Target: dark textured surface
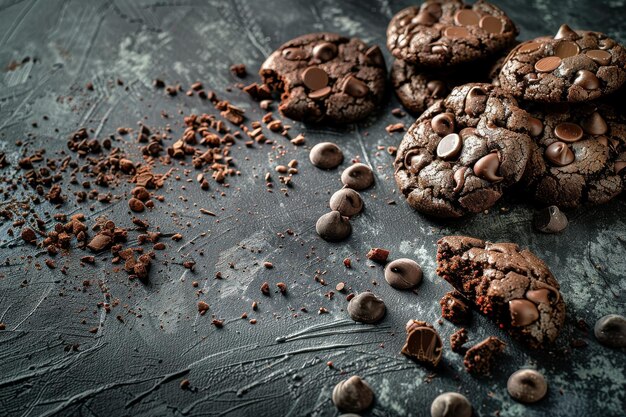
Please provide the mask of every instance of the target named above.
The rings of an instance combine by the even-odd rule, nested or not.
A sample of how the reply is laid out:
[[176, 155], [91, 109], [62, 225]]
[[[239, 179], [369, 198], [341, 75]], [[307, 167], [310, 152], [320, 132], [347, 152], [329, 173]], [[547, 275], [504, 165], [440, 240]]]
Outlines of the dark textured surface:
[[[383, 127], [397, 120], [388, 114], [396, 99], [366, 123], [343, 130], [294, 125], [307, 136], [307, 147], [324, 140], [338, 141], [347, 157], [338, 171], [322, 172], [308, 164], [306, 150], [288, 145], [286, 159], [277, 160], [271, 147], [232, 149], [241, 176], [232, 178], [223, 198], [215, 184], [205, 193], [193, 184], [171, 178], [160, 192], [167, 200], [143, 216], [164, 233], [182, 232], [186, 238], [177, 243], [166, 240], [169, 252], [157, 254], [149, 286], [129, 281], [125, 272], [111, 273], [110, 255], [99, 255], [95, 266], [79, 267], [80, 249], [56, 260], [69, 268], [68, 276], [40, 265], [46, 257], [7, 235], [11, 222], [1, 223], [0, 318], [7, 328], [0, 332], [0, 415], [174, 415], [337, 416], [329, 397], [338, 380], [357, 373], [371, 384], [377, 398], [371, 416], [426, 415], [431, 401], [442, 391], [459, 390], [472, 401], [476, 415], [527, 416], [622, 416], [626, 400], [624, 352], [605, 348], [575, 325], [582, 318], [590, 325], [606, 313], [624, 313], [626, 281], [626, 206], [623, 196], [603, 206], [570, 212], [570, 227], [560, 235], [540, 235], [531, 229], [532, 208], [503, 201], [489, 213], [455, 222], [433, 222], [415, 213], [395, 191], [391, 157], [375, 147], [399, 144], [401, 135], [388, 136]], [[198, 79], [258, 117], [264, 113], [236, 90], [228, 96], [220, 92], [237, 81], [228, 71], [229, 64], [244, 62], [252, 74], [272, 50], [296, 35], [310, 31], [335, 31], [383, 46], [390, 16], [410, 3], [318, 1], [241, 2], [169, 1], [45, 1], [5, 1], [0, 4], [0, 59], [2, 63], [0, 110], [0, 146], [13, 166], [23, 152], [45, 146], [50, 154], [66, 149], [67, 135], [83, 124], [94, 128], [102, 138], [121, 126], [133, 126], [146, 115], [148, 126], [171, 124], [177, 138], [182, 131], [177, 114], [213, 110], [196, 98], [168, 98], [150, 86], [154, 77], [188, 85]], [[553, 350], [538, 353], [524, 349], [478, 313], [469, 327], [470, 345], [492, 334], [504, 339], [508, 347], [490, 379], [474, 379], [464, 371], [461, 357], [448, 349], [447, 338], [456, 328], [448, 322], [438, 326], [439, 298], [451, 288], [435, 274], [435, 242], [443, 235], [461, 233], [491, 240], [516, 242], [546, 260], [560, 283], [567, 310], [565, 327]], [[564, 20], [575, 28], [597, 29], [626, 42], [623, 1], [522, 2], [509, 0], [497, 2], [520, 27], [522, 40], [555, 32]], [[341, 186], [338, 175], [354, 155], [375, 167], [376, 187], [364, 193], [365, 212], [353, 220], [353, 235], [343, 244], [326, 244], [314, 234], [314, 221], [327, 210], [328, 197]], [[435, 323], [446, 347], [440, 370], [426, 383], [431, 372], [398, 354], [404, 342], [404, 325], [409, 318]], [[421, 263], [425, 277], [416, 294], [396, 291], [385, 284], [381, 267], [370, 268], [363, 255], [373, 246], [390, 248], [392, 258], [409, 257]], [[378, 326], [355, 324], [346, 317], [344, 296], [323, 297], [341, 280], [357, 291], [373, 288], [389, 305], [385, 319]], [[508, 376], [521, 366], [535, 367], [545, 374], [550, 388], [546, 399], [528, 407], [511, 401], [505, 389]], [[294, 157], [301, 163], [289, 197], [265, 191], [264, 173]], [[71, 196], [60, 212], [82, 211], [93, 217], [104, 213], [124, 226], [130, 226], [125, 199], [106, 205], [95, 202], [77, 206]], [[196, 292], [190, 281], [199, 280], [212, 314], [227, 320], [222, 330], [210, 325], [210, 316], [197, 316]], [[97, 284], [82, 292], [82, 279], [99, 280], [120, 303], [109, 315], [96, 305], [106, 298]], [[258, 287], [263, 281], [288, 283], [288, 296], [262, 297]], [[238, 318], [244, 310], [259, 321], [255, 327]], [[569, 348], [570, 340], [581, 338], [590, 344], [584, 348]], [[195, 273], [183, 268], [181, 262], [190, 258], [197, 262]], [[316, 271], [325, 271], [326, 287], [312, 280]], [[199, 214], [199, 206], [218, 213], [217, 219]], [[179, 381], [188, 377], [193, 390], [181, 391]], [[47, 203], [35, 207], [36, 212], [56, 211]], [[351, 255], [353, 268], [346, 271], [341, 260]], [[260, 300], [260, 311], [251, 313], [250, 302]], [[91, 80], [96, 90], [87, 94], [82, 87]], [[260, 263], [271, 260], [275, 269], [265, 271]], [[21, 202], [28, 194], [21, 190], [12, 197]], [[173, 115], [169, 121], [160, 118], [161, 109]], [[14, 168], [5, 168], [2, 175], [15, 176]], [[226, 279], [213, 280], [216, 271], [221, 271]], [[278, 237], [290, 227], [296, 234]], [[16, 67], [27, 56], [37, 59]], [[78, 352], [63, 348], [79, 343]], [[17, 139], [27, 142], [25, 147], [14, 146]], [[117, 78], [124, 80], [125, 87], [114, 85]], [[330, 314], [316, 314], [323, 305]], [[128, 183], [116, 192], [131, 191]]]

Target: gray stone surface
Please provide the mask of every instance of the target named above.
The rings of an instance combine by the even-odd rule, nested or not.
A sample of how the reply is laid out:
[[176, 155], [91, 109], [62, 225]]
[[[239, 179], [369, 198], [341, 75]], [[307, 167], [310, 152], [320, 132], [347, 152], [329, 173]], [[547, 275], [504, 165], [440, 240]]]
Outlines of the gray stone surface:
[[[377, 396], [371, 416], [427, 415], [432, 399], [444, 391], [460, 391], [472, 401], [476, 415], [525, 416], [623, 416], [626, 402], [624, 352], [603, 347], [575, 326], [581, 318], [590, 325], [607, 313], [624, 313], [626, 282], [626, 206], [623, 196], [607, 205], [568, 213], [571, 226], [558, 236], [535, 233], [531, 225], [533, 208], [513, 196], [488, 213], [459, 221], [433, 222], [412, 211], [395, 190], [390, 156], [376, 146], [398, 145], [402, 134], [388, 135], [383, 128], [396, 120], [388, 111], [399, 104], [394, 98], [367, 122], [341, 129], [292, 125], [307, 136], [307, 147], [328, 139], [341, 145], [347, 159], [337, 171], [322, 172], [309, 164], [306, 148], [297, 148], [282, 139], [288, 154], [278, 161], [269, 145], [252, 149], [237, 146], [232, 153], [243, 175], [230, 179], [223, 198], [216, 184], [206, 193], [191, 184], [170, 179], [161, 192], [167, 201], [143, 216], [167, 235], [182, 230], [186, 238], [177, 243], [166, 240], [168, 252], [158, 254], [149, 285], [129, 281], [125, 272], [111, 272], [110, 256], [98, 254], [96, 266], [79, 266], [80, 249], [56, 258], [59, 265], [68, 265], [69, 273], [37, 267], [47, 256], [7, 234], [12, 222], [0, 222], [0, 321], [7, 325], [0, 333], [0, 414], [13, 416], [90, 415], [172, 415], [337, 416], [329, 396], [337, 381], [357, 373], [369, 382]], [[175, 133], [181, 133], [179, 109], [185, 114], [214, 110], [196, 98], [168, 98], [150, 86], [154, 77], [187, 85], [197, 80], [246, 109], [252, 119], [265, 113], [238, 91], [222, 93], [237, 80], [227, 70], [232, 63], [246, 63], [251, 74], [277, 45], [302, 32], [325, 30], [356, 36], [383, 46], [388, 19], [410, 2], [314, 1], [34, 1], [0, 1], [0, 147], [14, 167], [24, 149], [46, 148], [49, 156], [66, 149], [66, 137], [79, 126], [93, 126], [99, 138], [115, 132], [116, 126], [133, 126], [145, 116], [150, 127], [171, 123]], [[504, 359], [490, 378], [474, 379], [464, 371], [461, 357], [448, 350], [447, 337], [457, 329], [447, 321], [439, 326], [439, 298], [451, 288], [435, 275], [435, 243], [440, 236], [461, 233], [495, 241], [512, 241], [530, 248], [546, 260], [560, 282], [568, 316], [562, 335], [552, 349], [535, 353], [518, 345], [477, 313], [469, 330], [471, 343], [493, 334], [508, 342]], [[626, 42], [625, 7], [622, 0], [548, 2], [497, 1], [521, 28], [521, 39], [555, 33], [561, 23], [604, 32]], [[319, 239], [314, 230], [315, 220], [327, 210], [328, 197], [341, 186], [339, 174], [355, 156], [375, 168], [376, 186], [363, 194], [366, 210], [353, 220], [353, 234], [345, 244], [330, 244]], [[433, 322], [447, 342], [442, 368], [430, 379], [431, 372], [398, 354], [404, 341], [403, 326], [409, 318]], [[392, 259], [408, 256], [421, 264], [425, 277], [417, 293], [396, 291], [385, 283], [382, 268], [364, 259], [370, 247], [390, 248]], [[385, 319], [379, 325], [361, 325], [348, 320], [344, 295], [323, 296], [341, 280], [357, 291], [373, 289], [389, 306]], [[550, 388], [546, 399], [528, 406], [511, 401], [506, 391], [507, 376], [520, 367], [534, 367], [545, 375]], [[302, 163], [289, 195], [265, 192], [263, 174], [294, 157]], [[125, 198], [107, 205], [93, 202], [78, 206], [72, 197], [58, 212], [84, 212], [92, 219], [102, 214], [129, 227]], [[199, 281], [212, 314], [227, 320], [222, 330], [210, 325], [210, 316], [197, 316], [195, 280]], [[100, 280], [120, 303], [109, 315], [96, 305], [106, 298], [97, 284], [82, 292], [82, 279]], [[288, 296], [262, 297], [258, 287], [263, 281], [288, 283]], [[23, 201], [32, 191], [19, 187], [10, 199]], [[238, 318], [244, 310], [259, 321], [255, 326]], [[585, 348], [570, 348], [570, 341], [579, 338], [589, 342]], [[195, 273], [181, 267], [187, 258], [197, 261]], [[326, 287], [313, 280], [316, 271], [325, 271]], [[217, 219], [199, 214], [199, 206], [218, 213]], [[183, 392], [178, 383], [186, 377], [193, 389]], [[48, 204], [40, 204], [36, 212], [56, 211]], [[345, 269], [341, 260], [351, 256], [353, 269]], [[251, 301], [260, 300], [260, 311], [251, 313]], [[90, 80], [96, 89], [90, 94], [82, 87]], [[261, 267], [265, 259], [275, 263], [271, 271]], [[15, 177], [14, 168], [5, 168], [1, 175]], [[168, 121], [160, 118], [161, 109], [173, 116]], [[79, 343], [78, 351], [66, 351], [64, 347]], [[224, 280], [212, 279], [217, 270], [223, 272]], [[128, 152], [138, 152], [135, 144], [127, 143]], [[329, 314], [317, 315], [319, 307], [328, 308]], [[278, 236], [291, 228], [295, 235]], [[129, 183], [117, 191], [131, 190]], [[141, 319], [127, 311], [141, 312]]]

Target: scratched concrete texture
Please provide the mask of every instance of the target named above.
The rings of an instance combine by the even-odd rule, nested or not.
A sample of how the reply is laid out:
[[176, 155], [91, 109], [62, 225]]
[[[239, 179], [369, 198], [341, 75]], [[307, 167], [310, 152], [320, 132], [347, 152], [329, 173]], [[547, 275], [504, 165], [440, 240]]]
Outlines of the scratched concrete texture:
[[[368, 416], [428, 416], [431, 401], [442, 391], [460, 391], [471, 400], [476, 416], [625, 416], [625, 352], [605, 348], [575, 324], [581, 319], [590, 325], [607, 313], [625, 313], [626, 267], [626, 203], [623, 196], [604, 206], [570, 211], [571, 226], [559, 236], [537, 234], [530, 225], [534, 208], [515, 192], [488, 213], [448, 223], [432, 221], [411, 210], [395, 189], [390, 155], [376, 147], [398, 145], [402, 134], [388, 135], [384, 126], [397, 120], [389, 112], [399, 104], [393, 95], [368, 121], [342, 129], [294, 124], [292, 131], [306, 134], [307, 147], [295, 147], [279, 136], [274, 138], [287, 154], [279, 159], [271, 146], [234, 147], [232, 154], [241, 175], [229, 179], [229, 189], [213, 184], [208, 192], [185, 180], [196, 176], [175, 165], [180, 181], [170, 178], [159, 192], [166, 200], [142, 216], [166, 236], [182, 232], [182, 242], [167, 241], [168, 251], [158, 254], [148, 285], [129, 281], [125, 272], [112, 272], [109, 254], [99, 254], [95, 265], [80, 266], [81, 249], [56, 259], [68, 274], [41, 266], [46, 254], [7, 234], [12, 222], [3, 220], [0, 226], [0, 321], [7, 325], [0, 333], [0, 416], [334, 416], [339, 414], [330, 401], [331, 389], [342, 379], [357, 373], [371, 383], [377, 399]], [[267, 54], [291, 37], [310, 31], [334, 31], [384, 46], [387, 21], [409, 1], [163, 1], [9, 0], [0, 2], [0, 147], [11, 164], [1, 175], [17, 178], [16, 160], [34, 149], [45, 147], [49, 156], [62, 156], [68, 135], [81, 126], [91, 127], [100, 139], [114, 133], [118, 126], [135, 127], [139, 120], [156, 129], [169, 123], [176, 138], [182, 131], [182, 114], [214, 112], [213, 107], [195, 97], [168, 97], [150, 85], [155, 77], [188, 85], [196, 80], [245, 109], [251, 121], [265, 113], [236, 88], [225, 91], [238, 81], [227, 69], [234, 63], [246, 63], [253, 82], [256, 70]], [[529, 248], [546, 260], [560, 282], [567, 309], [567, 322], [555, 346], [543, 351], [528, 351], [476, 313], [469, 328], [470, 343], [495, 334], [507, 343], [506, 352], [490, 378], [473, 378], [463, 370], [462, 357], [448, 350], [447, 338], [457, 329], [450, 322], [436, 323], [440, 315], [438, 300], [450, 287], [435, 275], [435, 241], [446, 234], [466, 234], [494, 241], [512, 241]], [[496, 0], [521, 28], [520, 39], [555, 33], [561, 23], [602, 31], [626, 42], [625, 2], [617, 0], [573, 1], [534, 1]], [[377, 185], [363, 193], [366, 211], [353, 220], [353, 236], [342, 244], [329, 244], [316, 237], [314, 221], [327, 210], [328, 197], [340, 187], [339, 175], [353, 157], [374, 167]], [[447, 345], [442, 366], [435, 373], [400, 356], [405, 321], [413, 318], [433, 322]], [[393, 258], [410, 257], [421, 263], [426, 277], [416, 293], [395, 291], [384, 282], [381, 268], [363, 257], [370, 247], [388, 247]], [[32, 208], [44, 218], [46, 212], [85, 213], [90, 221], [103, 214], [122, 226], [131, 226], [126, 200], [133, 184], [122, 183], [111, 203], [75, 203], [70, 185], [63, 185], [71, 198], [58, 210], [45, 202]], [[345, 293], [330, 299], [323, 296], [342, 280], [356, 292], [372, 290], [385, 300], [389, 311], [380, 325], [358, 325], [347, 318]], [[529, 407], [512, 401], [506, 391], [507, 376], [522, 366], [543, 371], [550, 385], [547, 398]], [[337, 141], [348, 158], [337, 171], [321, 172], [308, 163], [308, 147], [325, 140]], [[266, 192], [264, 174], [293, 158], [301, 162], [288, 195]], [[226, 321], [221, 330], [210, 325], [210, 317], [197, 315], [196, 279], [212, 314]], [[288, 294], [263, 297], [258, 289], [263, 281], [288, 283]], [[28, 199], [34, 192], [24, 185], [2, 203], [2, 208]], [[98, 302], [120, 300], [109, 315], [97, 307]], [[137, 143], [117, 143], [139, 159]], [[243, 311], [259, 321], [255, 326], [239, 318]], [[571, 340], [584, 339], [589, 346], [572, 349]], [[193, 272], [181, 266], [186, 259], [197, 262]], [[216, 212], [217, 218], [201, 215], [200, 207]], [[190, 379], [191, 390], [180, 389], [181, 379]], [[259, 312], [250, 311], [251, 301], [259, 300]], [[353, 259], [351, 270], [342, 265], [346, 256]], [[93, 81], [95, 92], [86, 92], [83, 85]], [[324, 287], [313, 279], [319, 273], [328, 285]], [[84, 278], [100, 282], [83, 289]], [[274, 270], [262, 268], [263, 261], [274, 262]], [[130, 244], [136, 244], [137, 231], [130, 231]], [[172, 115], [168, 120], [159, 117], [162, 110]], [[213, 279], [219, 270], [225, 279]], [[329, 314], [316, 314], [323, 306]]]

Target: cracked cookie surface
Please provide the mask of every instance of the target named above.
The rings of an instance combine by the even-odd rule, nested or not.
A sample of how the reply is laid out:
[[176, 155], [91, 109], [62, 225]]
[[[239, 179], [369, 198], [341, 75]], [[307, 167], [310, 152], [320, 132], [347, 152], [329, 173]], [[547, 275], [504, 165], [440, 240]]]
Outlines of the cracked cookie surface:
[[554, 341], [563, 325], [565, 317], [565, 305], [559, 290], [559, 284], [545, 263], [530, 251], [512, 243], [492, 243], [471, 237], [459, 236], [446, 236], [437, 242], [437, 274], [449, 283], [466, 297], [474, 307], [494, 321], [516, 338], [531, 347], [536, 348]]
[[533, 131], [531, 134], [535, 140], [527, 170], [521, 182], [539, 204], [546, 205], [556, 205], [561, 208], [574, 208], [583, 204], [599, 204], [606, 203], [623, 191], [626, 186], [626, 118], [609, 104], [599, 103], [584, 103], [575, 105], [568, 104], [547, 106], [535, 105], [528, 109], [532, 116]]
[[460, 217], [469, 213], [478, 213], [491, 207], [501, 196], [505, 188], [517, 182], [524, 172], [530, 153], [531, 140], [528, 134], [530, 127], [530, 115], [518, 107], [515, 99], [491, 84], [474, 83], [456, 87], [446, 99], [436, 102], [410, 127], [399, 147], [394, 165], [397, 185], [412, 207], [425, 214], [441, 218]]
[[503, 49], [514, 40], [518, 32], [514, 24], [502, 10], [492, 4], [479, 0], [472, 5], [459, 1], [450, 1], [430, 0], [419, 6], [409, 7], [397, 13], [391, 20], [387, 30], [387, 47], [395, 57], [423, 67], [440, 68], [485, 58]]
[[386, 67], [382, 53], [378, 46], [369, 46], [357, 38], [349, 38], [330, 33], [313, 33], [298, 37], [285, 43], [268, 57], [259, 71], [261, 77], [271, 90], [281, 93], [280, 112], [287, 117], [306, 122], [344, 124], [362, 119], [375, 110], [384, 96], [386, 83]]
[[562, 25], [555, 37], [542, 37], [522, 43], [514, 49], [504, 64], [499, 77], [501, 87], [517, 97], [532, 101], [547, 102], [579, 102], [593, 100], [610, 94], [620, 88], [626, 80], [626, 50], [618, 43], [601, 32], [583, 31], [574, 31], [566, 25]]

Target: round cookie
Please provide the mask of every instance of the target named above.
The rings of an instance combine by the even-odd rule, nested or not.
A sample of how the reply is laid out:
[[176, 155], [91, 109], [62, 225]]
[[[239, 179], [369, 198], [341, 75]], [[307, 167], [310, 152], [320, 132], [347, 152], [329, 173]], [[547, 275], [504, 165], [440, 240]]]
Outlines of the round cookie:
[[537, 202], [544, 206], [555, 205], [562, 209], [578, 207], [583, 204], [602, 204], [617, 196], [626, 186], [626, 119], [609, 104], [583, 103], [578, 105], [537, 106], [529, 111], [534, 117], [532, 134], [535, 139], [529, 164], [521, 183], [531, 194]]
[[536, 348], [554, 341], [562, 328], [565, 317], [565, 304], [559, 290], [559, 284], [545, 263], [530, 251], [512, 243], [492, 243], [471, 237], [459, 236], [445, 236], [437, 242], [437, 274], [449, 283], [458, 291], [477, 309], [530, 347]]
[[434, 104], [410, 127], [399, 147], [394, 165], [396, 182], [410, 205], [422, 213], [442, 218], [459, 217], [469, 213], [478, 213], [491, 207], [501, 196], [505, 188], [517, 182], [523, 174], [530, 154], [531, 140], [528, 134], [530, 127], [530, 116], [517, 106], [515, 99], [491, 84], [472, 83], [455, 88], [447, 98]]
[[387, 31], [387, 47], [395, 57], [423, 67], [442, 68], [485, 58], [503, 49], [514, 40], [518, 32], [514, 24], [502, 10], [492, 4], [479, 0], [471, 5], [458, 0], [449, 1], [441, 0], [431, 0], [424, 3], [419, 7], [415, 6], [409, 7], [397, 13], [390, 22]]
[[545, 102], [580, 102], [592, 100], [608, 95], [620, 88], [626, 80], [626, 50], [614, 40], [599, 32], [585, 31], [574, 31], [566, 25], [562, 25], [555, 37], [543, 37], [522, 43], [513, 50], [504, 64], [499, 77], [501, 87], [517, 97], [532, 101]]
[[325, 122], [337, 124], [346, 124], [362, 119], [376, 109], [384, 96], [386, 81], [386, 67], [382, 53], [378, 46], [368, 46], [358, 38], [347, 38], [333, 33], [313, 33], [298, 37], [284, 44], [267, 58], [259, 72], [263, 81], [271, 90], [281, 93], [280, 112], [287, 117], [307, 122]]

